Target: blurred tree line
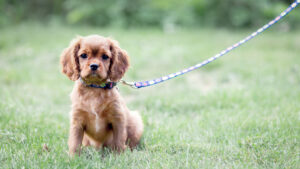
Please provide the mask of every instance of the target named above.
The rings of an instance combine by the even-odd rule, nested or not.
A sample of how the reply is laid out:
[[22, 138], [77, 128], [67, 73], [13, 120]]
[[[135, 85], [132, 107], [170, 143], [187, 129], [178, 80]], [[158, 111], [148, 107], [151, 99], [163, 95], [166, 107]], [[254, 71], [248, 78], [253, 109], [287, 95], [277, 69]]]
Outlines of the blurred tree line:
[[[72, 25], [74, 24], [100, 26], [120, 26], [124, 27], [141, 26], [157, 26], [161, 27], [184, 26], [204, 26], [223, 27], [238, 28], [260, 26], [277, 15], [295, 0], [84, 0], [86, 1], [78, 0], [0, 0], [0, 26], [10, 25], [28, 21], [36, 21], [47, 22], [55, 20]], [[300, 27], [300, 10], [296, 10], [287, 18], [286, 27]]]

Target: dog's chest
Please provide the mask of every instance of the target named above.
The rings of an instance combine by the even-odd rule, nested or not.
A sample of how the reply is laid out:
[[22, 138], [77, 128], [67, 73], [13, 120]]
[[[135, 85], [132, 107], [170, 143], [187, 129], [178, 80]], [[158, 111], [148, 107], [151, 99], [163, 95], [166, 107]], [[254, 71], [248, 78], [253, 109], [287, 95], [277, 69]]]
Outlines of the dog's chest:
[[84, 90], [80, 88], [76, 87], [75, 88], [71, 94], [72, 102], [72, 107], [73, 109], [82, 110], [81, 118], [82, 116], [85, 126], [85, 133], [89, 135], [91, 137], [97, 140], [101, 140], [105, 138], [107, 134], [107, 133], [112, 131], [112, 129], [109, 118], [110, 116], [109, 111], [111, 108], [113, 102], [113, 98], [117, 97], [116, 96], [114, 91], [112, 90], [108, 91], [102, 90], [92, 90], [94, 89]]
[[104, 103], [98, 102], [100, 103], [91, 103], [87, 112], [88, 114], [88, 118], [86, 124], [86, 131], [94, 134], [101, 133], [99, 134], [103, 133], [107, 130], [108, 120], [106, 117], [106, 113], [105, 110], [106, 106], [105, 103]]
[[107, 97], [104, 97], [100, 94], [90, 92], [86, 92], [79, 95], [78, 96], [76, 102], [73, 102], [74, 106], [78, 109], [82, 109], [84, 113], [83, 116], [85, 123], [85, 132], [90, 135], [93, 136], [102, 137], [101, 135], [107, 131], [108, 120], [107, 119], [107, 113], [106, 111], [109, 104], [109, 103], [106, 98]]
[[109, 131], [110, 131], [108, 127], [109, 125], [108, 121], [107, 119], [102, 117], [100, 113], [95, 110], [93, 111], [87, 112], [88, 114], [88, 118], [86, 119], [85, 132], [89, 137], [94, 139], [95, 140], [102, 141], [106, 138]]

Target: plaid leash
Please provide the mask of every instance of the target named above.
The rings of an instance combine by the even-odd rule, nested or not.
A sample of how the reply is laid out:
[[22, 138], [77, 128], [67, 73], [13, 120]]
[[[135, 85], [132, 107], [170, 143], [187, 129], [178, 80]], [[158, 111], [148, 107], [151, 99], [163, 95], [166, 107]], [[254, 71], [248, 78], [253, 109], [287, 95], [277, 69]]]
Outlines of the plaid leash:
[[295, 0], [290, 6], [274, 19], [257, 30], [250, 35], [231, 46], [222, 51], [214, 56], [210, 58], [195, 65], [178, 72], [174, 73], [158, 78], [152, 80], [136, 82], [127, 82], [123, 80], [119, 81], [126, 85], [130, 86], [134, 88], [140, 88], [147, 87], [161, 83], [187, 73], [204, 66], [211, 62], [228, 53], [234, 49], [238, 47], [247, 42], [253, 38], [269, 28], [283, 18], [300, 4], [300, 0]]

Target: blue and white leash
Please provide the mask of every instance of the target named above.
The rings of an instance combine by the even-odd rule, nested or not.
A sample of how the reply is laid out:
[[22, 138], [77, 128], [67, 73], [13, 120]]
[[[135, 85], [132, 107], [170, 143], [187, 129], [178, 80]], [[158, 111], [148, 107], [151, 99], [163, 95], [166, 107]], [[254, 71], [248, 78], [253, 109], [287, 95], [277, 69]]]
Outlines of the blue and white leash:
[[250, 35], [231, 46], [222, 51], [214, 56], [202, 62], [178, 72], [170, 74], [169, 75], [158, 78], [152, 80], [137, 82], [127, 82], [123, 80], [120, 81], [124, 84], [128, 85], [134, 88], [141, 88], [150, 86], [155, 85], [174, 78], [181, 75], [185, 74], [201, 67], [211, 62], [228, 53], [234, 49], [240, 46], [253, 38], [272, 26], [272, 25], [276, 23], [289, 13], [300, 4], [300, 0], [295, 0], [289, 7], [278, 16]]

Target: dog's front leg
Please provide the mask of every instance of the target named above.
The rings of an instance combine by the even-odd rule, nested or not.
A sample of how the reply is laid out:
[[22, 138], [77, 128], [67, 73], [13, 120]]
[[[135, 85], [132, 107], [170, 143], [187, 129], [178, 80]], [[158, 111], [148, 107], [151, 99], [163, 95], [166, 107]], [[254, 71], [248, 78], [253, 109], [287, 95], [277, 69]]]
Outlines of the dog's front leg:
[[79, 156], [80, 155], [81, 143], [82, 143], [83, 135], [83, 127], [80, 123], [76, 123], [72, 118], [70, 129], [68, 144], [69, 148], [69, 155], [73, 157], [76, 152]]
[[116, 114], [114, 117], [112, 124], [113, 128], [113, 143], [112, 148], [118, 152], [119, 152], [123, 151], [126, 147], [125, 143], [126, 141], [127, 135], [126, 126], [126, 122], [125, 118], [123, 114]]

